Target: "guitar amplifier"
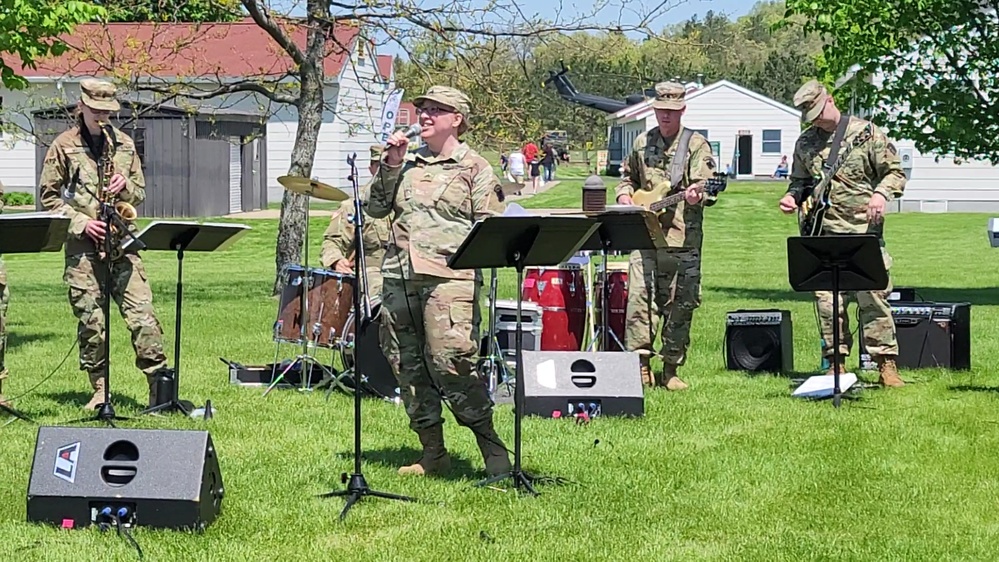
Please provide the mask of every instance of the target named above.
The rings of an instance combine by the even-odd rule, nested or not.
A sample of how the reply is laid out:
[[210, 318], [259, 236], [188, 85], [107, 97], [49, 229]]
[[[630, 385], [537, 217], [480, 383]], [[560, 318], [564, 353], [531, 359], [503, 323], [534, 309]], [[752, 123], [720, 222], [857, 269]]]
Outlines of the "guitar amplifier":
[[896, 361], [899, 367], [913, 369], [941, 367], [956, 370], [967, 370], [971, 369], [970, 314], [970, 303], [897, 302], [893, 302], [891, 306], [899, 350], [899, 355]]
[[724, 345], [726, 365], [727, 369], [754, 372], [789, 373], [793, 371], [793, 330], [790, 310], [739, 310], [727, 313]]

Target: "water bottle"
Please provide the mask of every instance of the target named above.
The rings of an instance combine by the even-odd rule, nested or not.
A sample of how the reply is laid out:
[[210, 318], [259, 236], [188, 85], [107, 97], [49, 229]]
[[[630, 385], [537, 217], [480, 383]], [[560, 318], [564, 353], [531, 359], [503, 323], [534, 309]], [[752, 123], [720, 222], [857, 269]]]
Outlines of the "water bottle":
[[825, 372], [832, 368], [830, 359], [825, 354], [827, 347], [824, 338], [820, 338], [821, 365], [821, 371]]

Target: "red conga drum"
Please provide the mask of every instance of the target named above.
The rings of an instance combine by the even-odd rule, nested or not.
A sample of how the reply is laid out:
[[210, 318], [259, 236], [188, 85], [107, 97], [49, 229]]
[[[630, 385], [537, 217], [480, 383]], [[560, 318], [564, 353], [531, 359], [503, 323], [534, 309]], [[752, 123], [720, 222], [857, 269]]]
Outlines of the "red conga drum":
[[[610, 288], [608, 298], [608, 331], [614, 335], [609, 336], [606, 351], [624, 351], [626, 316], [628, 293], [628, 262], [607, 262], [607, 281]], [[594, 304], [596, 325], [597, 331], [602, 327], [603, 287], [603, 269], [598, 267], [594, 281]]]
[[586, 287], [583, 270], [578, 265], [563, 265], [558, 267], [526, 268], [522, 291], [522, 299], [536, 303], [542, 311], [541, 351], [581, 351], [586, 327]]

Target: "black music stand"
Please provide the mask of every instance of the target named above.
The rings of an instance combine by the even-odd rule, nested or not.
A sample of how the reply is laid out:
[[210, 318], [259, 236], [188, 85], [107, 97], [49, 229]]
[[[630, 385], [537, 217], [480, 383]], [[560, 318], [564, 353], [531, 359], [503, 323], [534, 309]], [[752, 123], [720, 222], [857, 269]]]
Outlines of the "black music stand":
[[[609, 303], [610, 287], [607, 281], [607, 256], [609, 252], [659, 249], [667, 246], [666, 239], [656, 215], [649, 211], [640, 208], [636, 210], [618, 211], [607, 211], [586, 216], [599, 221], [598, 230], [589, 237], [580, 249], [587, 251], [601, 251], [603, 267], [603, 280], [601, 302], [600, 351], [609, 350]], [[625, 350], [624, 342], [619, 341], [621, 348]]]
[[[25, 213], [0, 215], [0, 253], [5, 254], [51, 252], [59, 251], [65, 242], [71, 219], [62, 216], [44, 213]], [[26, 421], [36, 423], [33, 419], [11, 407], [0, 404], [0, 410]]]
[[839, 408], [841, 400], [839, 347], [840, 343], [839, 322], [840, 291], [870, 291], [883, 290], [888, 286], [889, 280], [882, 256], [880, 241], [876, 235], [861, 234], [857, 235], [831, 235], [804, 237], [788, 237], [787, 242], [789, 283], [796, 292], [831, 291], [833, 296], [833, 372], [834, 379], [833, 406]]
[[490, 477], [476, 484], [482, 487], [511, 477], [517, 490], [522, 486], [533, 495], [538, 495], [531, 484], [537, 478], [524, 472], [521, 465], [521, 422], [524, 409], [524, 397], [522, 345], [522, 296], [519, 288], [523, 285], [523, 269], [528, 266], [553, 266], [567, 261], [598, 228], [597, 220], [585, 217], [526, 216], [493, 216], [477, 222], [457, 250], [448, 260], [448, 267], [455, 270], [512, 267], [516, 268], [518, 293], [517, 302], [515, 411], [514, 464], [511, 472]]
[[[179, 399], [179, 389], [183, 286], [183, 263], [184, 253], [188, 251], [209, 252], [227, 249], [251, 228], [243, 224], [200, 223], [185, 221], [154, 221], [135, 237], [144, 244], [147, 251], [176, 251], [178, 267], [175, 302], [175, 335], [173, 380], [170, 386], [170, 399], [164, 403], [161, 396], [157, 396], [158, 404], [141, 411], [139, 415], [176, 410], [190, 416], [195, 407], [191, 402]], [[122, 246], [126, 252], [134, 244], [132, 239]], [[206, 418], [210, 415], [206, 410]]]

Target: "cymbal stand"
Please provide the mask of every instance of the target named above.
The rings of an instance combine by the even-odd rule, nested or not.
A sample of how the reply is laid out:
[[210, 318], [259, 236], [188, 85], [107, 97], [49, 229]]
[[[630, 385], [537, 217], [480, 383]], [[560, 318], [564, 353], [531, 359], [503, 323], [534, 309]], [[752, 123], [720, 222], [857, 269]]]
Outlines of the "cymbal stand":
[[296, 365], [300, 365], [299, 370], [302, 381], [300, 391], [307, 392], [312, 390], [311, 380], [313, 366], [318, 366], [323, 372], [324, 377], [327, 376], [337, 384], [342, 386], [340, 380], [322, 363], [315, 358], [309, 351], [309, 344], [318, 340], [321, 328], [318, 320], [309, 334], [308, 325], [310, 317], [308, 310], [309, 301], [308, 294], [312, 287], [311, 279], [311, 270], [309, 266], [309, 256], [310, 238], [309, 234], [310, 204], [313, 193], [318, 187], [316, 178], [312, 178], [311, 187], [309, 191], [305, 193], [306, 201], [305, 211], [303, 276], [300, 285], [301, 289], [300, 302], [300, 334], [302, 346], [302, 351], [276, 378], [273, 376], [277, 368], [276, 359], [272, 369], [272, 382], [264, 392], [262, 396], [267, 396], [284, 378], [289, 371]]
[[488, 327], [486, 351], [480, 359], [479, 364], [480, 377], [486, 379], [490, 395], [494, 396], [501, 383], [509, 388], [512, 383], [508, 367], [497, 339], [497, 324], [496, 305], [498, 276], [495, 268], [492, 268], [489, 294]]
[[611, 289], [608, 282], [607, 256], [611, 241], [607, 240], [601, 251], [602, 270], [599, 274], [601, 281], [601, 288], [600, 295], [595, 298], [600, 298], [601, 308], [601, 318], [600, 325], [597, 329], [588, 347], [592, 351], [596, 346], [599, 351], [609, 351], [609, 339], [612, 338], [619, 345], [622, 350], [626, 348], [617, 336], [609, 329], [609, 297]]

